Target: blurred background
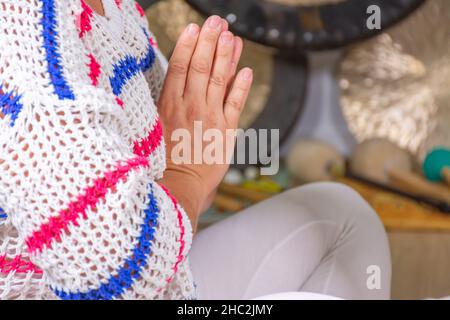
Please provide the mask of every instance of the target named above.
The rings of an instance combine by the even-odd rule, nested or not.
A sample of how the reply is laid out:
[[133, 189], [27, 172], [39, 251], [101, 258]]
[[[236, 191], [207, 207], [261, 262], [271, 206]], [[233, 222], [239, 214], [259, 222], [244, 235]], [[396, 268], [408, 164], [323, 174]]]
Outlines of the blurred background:
[[202, 216], [201, 227], [205, 227], [292, 187], [318, 181], [336, 181], [352, 186], [370, 203], [381, 218], [389, 234], [393, 264], [393, 299], [407, 299], [450, 296], [450, 170], [450, 0], [164, 0], [139, 2], [146, 10], [152, 32], [156, 35], [160, 49], [169, 58], [181, 30], [190, 22], [202, 23], [207, 15], [217, 14], [228, 20], [231, 30], [246, 40], [242, 64], [255, 70], [255, 83], [240, 123], [241, 128], [279, 129], [282, 165], [276, 176], [260, 176], [258, 166], [234, 166], [227, 175], [211, 208]]

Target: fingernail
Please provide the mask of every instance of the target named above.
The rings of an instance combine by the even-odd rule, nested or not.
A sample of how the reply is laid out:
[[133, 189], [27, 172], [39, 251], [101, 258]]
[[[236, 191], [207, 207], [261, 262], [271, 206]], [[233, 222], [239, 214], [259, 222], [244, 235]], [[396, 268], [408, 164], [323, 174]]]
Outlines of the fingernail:
[[252, 79], [253, 75], [253, 70], [249, 68], [244, 68], [246, 69], [243, 69], [241, 76], [243, 80], [248, 81], [250, 81]]
[[194, 24], [196, 23], [192, 23], [188, 25], [187, 29], [186, 29], [188, 34], [191, 36], [195, 36], [199, 33], [199, 29], [198, 25]]
[[226, 19], [222, 19], [222, 25], [224, 30], [228, 30], [229, 24], [227, 20]]
[[223, 32], [220, 37], [220, 42], [223, 44], [228, 45], [232, 43], [234, 39], [233, 36], [234, 35], [230, 32]]
[[208, 20], [208, 26], [214, 29], [218, 29], [222, 27], [222, 19], [218, 16], [211, 16]]

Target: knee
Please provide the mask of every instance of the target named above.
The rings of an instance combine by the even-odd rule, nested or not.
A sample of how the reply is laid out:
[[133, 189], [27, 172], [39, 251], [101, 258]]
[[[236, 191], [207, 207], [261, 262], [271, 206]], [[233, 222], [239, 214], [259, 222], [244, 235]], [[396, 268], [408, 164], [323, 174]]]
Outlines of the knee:
[[301, 203], [306, 203], [309, 208], [319, 214], [324, 214], [337, 220], [344, 221], [355, 226], [371, 224], [375, 224], [378, 228], [381, 224], [379, 217], [367, 202], [353, 189], [343, 184], [330, 182], [322, 182], [307, 185], [292, 189], [289, 193], [293, 199], [297, 199]]
[[[333, 252], [339, 252], [353, 261], [354, 265], [359, 267], [358, 271], [365, 275], [369, 266], [375, 265], [380, 267], [383, 272], [383, 288], [388, 289], [382, 292], [389, 292], [391, 273], [391, 268], [389, 244], [386, 231], [379, 217], [366, 201], [353, 189], [341, 184], [333, 183], [316, 183], [298, 188], [292, 189], [290, 199], [297, 201], [311, 212], [315, 219], [325, 220], [337, 226], [333, 246]], [[367, 290], [361, 289], [365, 294], [367, 294]]]

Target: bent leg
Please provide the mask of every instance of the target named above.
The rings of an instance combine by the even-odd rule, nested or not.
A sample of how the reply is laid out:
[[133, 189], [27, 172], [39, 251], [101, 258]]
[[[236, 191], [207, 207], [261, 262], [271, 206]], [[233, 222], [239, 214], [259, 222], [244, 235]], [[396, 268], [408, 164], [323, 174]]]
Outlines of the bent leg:
[[[391, 266], [387, 238], [383, 227], [373, 210], [350, 188], [331, 183], [318, 183], [294, 189], [254, 206], [199, 233], [195, 238], [191, 253], [191, 264], [201, 299], [249, 299], [282, 292], [305, 291], [335, 296], [348, 299], [387, 299], [390, 295]], [[380, 270], [380, 287], [372, 290], [366, 285], [374, 266]]]

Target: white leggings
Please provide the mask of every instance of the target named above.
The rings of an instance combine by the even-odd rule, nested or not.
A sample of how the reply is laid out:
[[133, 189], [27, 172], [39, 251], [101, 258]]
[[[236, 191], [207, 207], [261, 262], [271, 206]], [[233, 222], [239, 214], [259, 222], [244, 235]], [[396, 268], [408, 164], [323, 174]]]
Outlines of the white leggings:
[[375, 213], [363, 199], [352, 189], [338, 184], [328, 183], [318, 183], [294, 189], [252, 207], [202, 231], [195, 237], [190, 256], [193, 273], [200, 299], [254, 299], [269, 295], [273, 298], [299, 299], [336, 297], [346, 299], [390, 299], [391, 263], [387, 237], [383, 226]]

